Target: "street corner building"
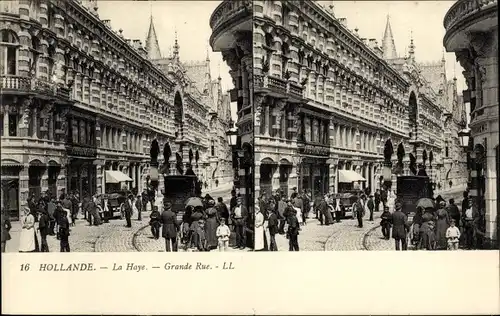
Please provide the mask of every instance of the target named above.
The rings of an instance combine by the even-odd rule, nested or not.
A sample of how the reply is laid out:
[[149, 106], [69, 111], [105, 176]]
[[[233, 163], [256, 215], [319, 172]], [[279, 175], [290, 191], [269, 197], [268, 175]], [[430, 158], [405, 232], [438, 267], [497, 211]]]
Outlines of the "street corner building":
[[220, 79], [213, 80], [210, 74], [209, 60], [185, 63], [180, 61], [180, 46], [176, 38], [172, 55], [164, 58], [160, 52], [152, 18], [145, 46], [138, 39], [127, 39], [121, 30], [117, 31], [111, 29], [109, 20], [99, 19], [98, 1], [54, 1], [20, 0], [2, 2], [0, 6], [1, 60], [1, 159], [2, 205], [15, 218], [30, 194], [36, 196], [48, 190], [57, 197], [64, 192], [75, 191], [84, 194], [106, 193], [125, 180], [126, 188], [140, 191], [144, 188], [149, 171], [151, 143], [156, 142], [163, 153], [158, 159], [164, 174], [182, 174], [190, 165], [201, 181], [224, 183], [232, 178], [231, 155], [225, 134], [230, 122], [230, 97], [222, 92]]
[[384, 184], [395, 190], [397, 176], [416, 174], [418, 165], [425, 169], [436, 187], [435, 193], [452, 191], [461, 197], [467, 181], [465, 163], [456, 132], [466, 125], [465, 109], [461, 97], [457, 93], [456, 80], [446, 78], [444, 58], [437, 56], [435, 63], [422, 64], [417, 61], [418, 52], [412, 38], [408, 39], [408, 54], [402, 58], [397, 55], [389, 16], [380, 46], [378, 39], [361, 37], [357, 29], [351, 30], [346, 19], [336, 16], [332, 1], [264, 1], [254, 0], [253, 4], [254, 80], [256, 195], [268, 194], [279, 188], [289, 195], [293, 187], [308, 190], [315, 196], [326, 193], [340, 193], [357, 183], [373, 192]]
[[468, 170], [471, 176], [470, 195], [475, 200], [474, 207], [485, 212], [486, 226], [486, 238], [494, 248], [499, 248], [498, 231], [499, 227], [498, 216], [498, 210], [500, 206], [498, 199], [498, 189], [500, 185], [498, 174], [500, 169], [498, 85], [498, 7], [497, 0], [482, 0], [478, 1], [466, 0], [458, 0], [449, 10], [444, 18], [444, 25], [446, 32], [443, 43], [448, 52], [454, 52], [464, 70], [463, 74], [468, 88], [464, 93], [464, 101], [470, 104], [470, 134], [468, 152], [470, 159]]
[[221, 2], [213, 12], [209, 21], [212, 32], [210, 39], [210, 44], [214, 52], [220, 52], [229, 67], [234, 87], [230, 92], [230, 102], [236, 102], [237, 110], [237, 141], [234, 145], [233, 165], [238, 171], [235, 181], [235, 185], [239, 190], [244, 204], [253, 215], [254, 195], [254, 169], [254, 159], [253, 155], [254, 149], [254, 128], [253, 93], [253, 65], [252, 42], [252, 1], [244, 0], [230, 1], [226, 0]]

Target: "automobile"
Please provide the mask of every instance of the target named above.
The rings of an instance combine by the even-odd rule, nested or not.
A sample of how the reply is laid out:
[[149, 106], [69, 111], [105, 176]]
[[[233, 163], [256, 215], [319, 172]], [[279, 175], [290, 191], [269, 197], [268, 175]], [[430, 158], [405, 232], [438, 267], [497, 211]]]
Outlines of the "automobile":
[[107, 200], [107, 205], [108, 213], [106, 214], [102, 211], [104, 217], [110, 219], [117, 217], [123, 218], [123, 205], [126, 200], [127, 196], [127, 191], [116, 191], [118, 192], [102, 194], [98, 197], [102, 201], [98, 207], [102, 210], [104, 209], [104, 201]]
[[352, 192], [345, 192], [341, 193], [338, 193], [336, 197], [336, 198], [340, 200], [344, 208], [341, 214], [341, 217], [344, 218], [349, 217], [354, 218], [354, 215], [352, 207], [355, 202], [356, 202], [357, 198], [356, 194]]

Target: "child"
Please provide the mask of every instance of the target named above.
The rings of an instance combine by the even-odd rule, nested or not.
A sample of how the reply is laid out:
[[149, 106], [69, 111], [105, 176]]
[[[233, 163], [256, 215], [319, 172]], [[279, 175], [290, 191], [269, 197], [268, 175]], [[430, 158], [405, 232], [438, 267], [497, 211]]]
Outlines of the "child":
[[209, 251], [208, 248], [208, 244], [206, 239], [205, 230], [205, 223], [203, 219], [201, 219], [198, 221], [198, 225], [196, 233], [197, 233], [197, 245], [198, 251], [202, 252], [205, 251]]
[[448, 250], [458, 250], [458, 246], [460, 235], [460, 230], [455, 225], [455, 221], [453, 218], [450, 222], [450, 226], [446, 231], [446, 235], [448, 246]]
[[220, 224], [217, 228], [216, 233], [216, 235], [218, 239], [218, 245], [219, 251], [227, 251], [229, 243], [230, 230], [228, 226], [227, 226], [225, 222], [225, 218], [220, 217]]
[[159, 239], [160, 233], [161, 222], [160, 221], [160, 214], [156, 205], [155, 207], [154, 205], [153, 210], [150, 215], [150, 219], [149, 223], [151, 227], [151, 231], [154, 238], [155, 239]]

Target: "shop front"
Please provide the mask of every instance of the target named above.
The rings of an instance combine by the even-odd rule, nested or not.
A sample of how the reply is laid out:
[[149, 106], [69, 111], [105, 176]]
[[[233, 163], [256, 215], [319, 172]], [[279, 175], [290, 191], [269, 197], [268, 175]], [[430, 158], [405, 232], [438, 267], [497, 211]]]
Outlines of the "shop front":
[[329, 165], [326, 158], [319, 158], [303, 157], [302, 164], [300, 169], [299, 184], [299, 190], [305, 190], [311, 192], [313, 199], [319, 196], [324, 196], [329, 190]]

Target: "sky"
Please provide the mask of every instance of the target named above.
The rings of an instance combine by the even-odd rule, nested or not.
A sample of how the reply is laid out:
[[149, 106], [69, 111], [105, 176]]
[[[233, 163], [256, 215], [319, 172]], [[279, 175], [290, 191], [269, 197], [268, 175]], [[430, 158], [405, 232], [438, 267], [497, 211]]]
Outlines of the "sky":
[[[162, 56], [166, 57], [170, 55], [175, 38], [175, 32], [177, 31], [178, 42], [180, 46], [179, 53], [181, 61], [205, 61], [208, 49], [210, 60], [211, 74], [213, 79], [217, 78], [220, 73], [223, 92], [234, 88], [229, 72], [229, 67], [222, 59], [222, 55], [217, 52], [212, 52], [209, 42], [211, 31], [209, 20], [212, 13], [221, 1], [109, 1], [99, 0], [99, 17], [103, 20], [109, 19], [113, 30], [117, 31], [122, 28], [125, 38], [141, 40], [144, 46], [149, 27], [151, 14], [152, 16]], [[232, 104], [232, 119], [236, 121], [235, 104]]]
[[462, 73], [463, 69], [457, 61], [454, 53], [445, 53], [443, 43], [445, 32], [443, 24], [444, 17], [448, 10], [456, 1], [439, 0], [441, 1], [333, 1], [335, 18], [347, 17], [347, 25], [349, 29], [359, 28], [358, 32], [361, 37], [377, 39], [380, 46], [381, 45], [388, 14], [389, 16], [397, 52], [402, 58], [408, 50], [411, 36], [413, 37], [415, 47], [415, 54], [417, 62], [429, 62], [441, 60], [444, 52], [446, 62], [447, 77], [449, 81], [456, 75], [459, 95], [466, 87]]

